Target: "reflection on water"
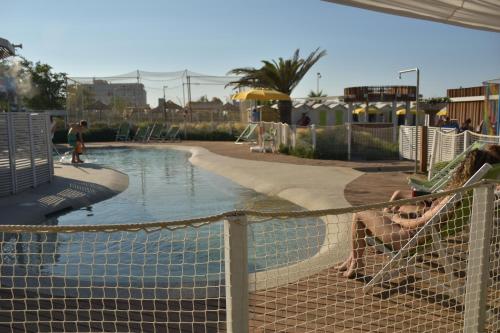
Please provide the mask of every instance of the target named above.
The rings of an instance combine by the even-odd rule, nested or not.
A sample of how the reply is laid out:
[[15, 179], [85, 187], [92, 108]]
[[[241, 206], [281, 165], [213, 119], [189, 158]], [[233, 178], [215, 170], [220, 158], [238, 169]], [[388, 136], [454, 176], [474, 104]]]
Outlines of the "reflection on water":
[[[224, 274], [224, 256], [223, 223], [222, 221], [198, 227], [190, 227], [179, 229], [130, 232], [30, 233], [5, 233], [1, 235], [0, 280], [3, 286], [21, 287], [28, 286], [51, 287], [76, 285], [80, 288], [101, 286], [130, 288], [154, 288], [155, 295], [163, 289], [181, 285], [218, 285]], [[136, 150], [114, 149], [93, 151], [93, 155], [100, 161], [129, 175], [130, 187], [118, 196], [85, 209], [78, 210], [42, 223], [55, 225], [134, 223], [139, 222], [181, 219], [211, 215], [235, 209], [248, 209], [264, 211], [283, 210], [299, 210], [300, 208], [286, 201], [268, 197], [241, 187], [223, 178], [197, 168], [190, 164], [186, 153], [166, 150]], [[315, 254], [324, 237], [324, 224], [318, 219], [274, 220], [252, 224], [249, 231], [249, 272], [274, 268], [302, 260]]]

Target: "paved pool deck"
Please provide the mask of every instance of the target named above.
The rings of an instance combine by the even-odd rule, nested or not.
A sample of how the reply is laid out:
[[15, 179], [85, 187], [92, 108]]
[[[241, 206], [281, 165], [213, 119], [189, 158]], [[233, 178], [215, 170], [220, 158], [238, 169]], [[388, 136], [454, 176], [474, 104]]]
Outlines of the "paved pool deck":
[[0, 198], [0, 209], [1, 213], [0, 224], [11, 225], [42, 223], [45, 218], [72, 210], [88, 206], [92, 204], [109, 198], [125, 190], [128, 186], [128, 176], [120, 172], [94, 164], [79, 164], [78, 166], [55, 163], [54, 168], [54, 177], [51, 183], [42, 184], [35, 188], [13, 195]]

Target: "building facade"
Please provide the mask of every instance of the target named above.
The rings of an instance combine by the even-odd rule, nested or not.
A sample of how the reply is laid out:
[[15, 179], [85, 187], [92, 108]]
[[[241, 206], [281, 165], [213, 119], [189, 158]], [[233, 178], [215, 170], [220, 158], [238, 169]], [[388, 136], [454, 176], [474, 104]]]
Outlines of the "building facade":
[[147, 95], [143, 84], [139, 83], [110, 83], [104, 80], [93, 80], [93, 83], [89, 84], [82, 84], [83, 87], [89, 91], [94, 99], [108, 105], [112, 105], [115, 99], [119, 99], [127, 104], [127, 105], [135, 107], [147, 107]]

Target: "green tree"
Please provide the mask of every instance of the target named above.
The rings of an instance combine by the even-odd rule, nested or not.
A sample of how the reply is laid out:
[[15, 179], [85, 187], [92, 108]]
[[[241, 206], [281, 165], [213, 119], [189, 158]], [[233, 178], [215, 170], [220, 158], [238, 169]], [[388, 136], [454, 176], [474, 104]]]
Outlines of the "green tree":
[[66, 74], [53, 71], [50, 65], [39, 62], [33, 63], [23, 58], [21, 65], [30, 73], [33, 91], [31, 95], [24, 96], [23, 103], [30, 108], [35, 109], [62, 109], [65, 107], [66, 99]]
[[324, 101], [321, 99], [317, 99], [323, 97], [327, 97], [327, 95], [321, 90], [318, 92], [314, 92], [316, 91], [311, 90], [308, 95], [308, 97], [314, 100], [316, 102], [321, 103]]
[[207, 95], [204, 95], [200, 97], [197, 101], [198, 102], [207, 102], [209, 101]]
[[[284, 59], [280, 57], [278, 60], [262, 60], [263, 66], [259, 68], [247, 67], [233, 69], [227, 74], [232, 75], [242, 75], [237, 81], [230, 82], [229, 85], [233, 85], [237, 88], [244, 87], [270, 88], [281, 92], [290, 95], [306, 74], [319, 59], [326, 55], [326, 51], [318, 48], [305, 59], [300, 57], [298, 48], [290, 59]], [[291, 115], [292, 105], [291, 101], [279, 101], [278, 106], [280, 113], [280, 121], [287, 123], [291, 123]]]

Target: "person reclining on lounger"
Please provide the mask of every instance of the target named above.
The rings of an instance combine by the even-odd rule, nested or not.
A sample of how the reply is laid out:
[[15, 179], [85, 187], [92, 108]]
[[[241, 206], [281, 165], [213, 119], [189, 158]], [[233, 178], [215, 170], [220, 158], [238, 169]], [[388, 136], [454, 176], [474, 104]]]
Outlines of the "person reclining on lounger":
[[[415, 235], [419, 228], [423, 226], [447, 203], [449, 195], [420, 206], [405, 206], [388, 208], [381, 211], [374, 211], [374, 210], [359, 212], [353, 215], [352, 229], [352, 247], [350, 256], [340, 265], [336, 267], [343, 272], [344, 277], [354, 277], [357, 269], [363, 267], [363, 262], [362, 258], [367, 245], [365, 238], [367, 234], [375, 237], [394, 250], [399, 250]], [[482, 150], [474, 150], [468, 153], [464, 161], [460, 164], [446, 189], [448, 190], [460, 187], [486, 163], [492, 164], [496, 164], [500, 163], [500, 145], [488, 145]], [[403, 198], [400, 193], [395, 192], [391, 200]], [[451, 216], [447, 216], [443, 218], [451, 218]]]

